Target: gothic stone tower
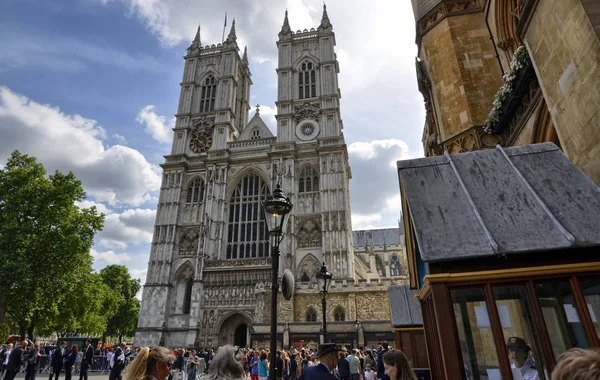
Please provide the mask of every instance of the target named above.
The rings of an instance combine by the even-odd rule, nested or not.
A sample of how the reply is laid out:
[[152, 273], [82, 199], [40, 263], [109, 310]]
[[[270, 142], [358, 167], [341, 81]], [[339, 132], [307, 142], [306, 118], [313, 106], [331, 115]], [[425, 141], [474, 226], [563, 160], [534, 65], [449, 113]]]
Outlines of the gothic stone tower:
[[229, 343], [261, 347], [268, 341], [271, 270], [269, 246], [261, 203], [279, 182], [294, 205], [281, 248], [282, 257], [279, 273], [288, 268], [296, 275], [296, 290], [292, 300], [279, 299], [278, 318], [282, 344], [287, 347], [294, 341], [319, 342], [321, 297], [314, 277], [323, 261], [334, 275], [328, 302], [328, 319], [335, 322], [330, 330], [349, 335], [346, 342], [355, 336], [355, 321], [362, 320], [374, 335], [390, 328], [389, 307], [372, 307], [387, 304], [387, 286], [405, 277], [398, 268], [397, 247], [389, 250], [391, 271], [384, 271], [375, 251], [364, 252], [360, 258], [354, 254], [350, 216], [349, 181], [351, 176], [342, 128], [338, 82], [338, 63], [334, 52], [335, 38], [325, 7], [318, 29], [292, 32], [286, 15], [277, 43], [279, 51], [277, 113], [277, 137], [273, 136], [258, 112], [248, 122], [250, 74], [246, 52], [239, 57], [234, 24], [224, 44], [201, 47], [199, 30], [186, 55], [184, 75], [171, 155], [165, 157], [163, 182], [160, 194], [154, 235], [136, 338], [136, 345], [163, 344], [174, 347], [215, 347]]

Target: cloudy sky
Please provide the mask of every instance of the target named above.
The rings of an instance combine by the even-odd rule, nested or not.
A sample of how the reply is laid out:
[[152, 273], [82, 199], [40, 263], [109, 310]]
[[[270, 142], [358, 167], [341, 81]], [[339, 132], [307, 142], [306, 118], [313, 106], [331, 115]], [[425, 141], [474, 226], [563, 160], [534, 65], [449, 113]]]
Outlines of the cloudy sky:
[[[126, 264], [135, 276], [144, 280], [153, 227], [163, 156], [169, 153], [173, 121], [183, 69], [183, 57], [200, 23], [203, 45], [221, 43], [225, 11], [228, 15], [227, 33], [234, 17], [240, 47], [247, 45], [252, 75], [251, 103], [261, 105], [261, 115], [275, 134], [274, 104], [276, 97], [276, 40], [287, 8], [292, 30], [316, 28], [320, 23], [323, 1], [317, 0], [2, 0], [0, 6], [0, 168], [14, 149], [36, 156], [49, 170], [73, 171], [83, 182], [89, 199], [82, 206], [96, 205], [106, 216], [105, 229], [98, 234], [93, 252], [97, 270], [111, 263]], [[396, 160], [422, 156], [421, 136], [424, 118], [423, 100], [417, 89], [415, 69], [414, 21], [409, 0], [327, 0], [327, 10], [336, 34], [336, 51], [340, 66], [341, 111], [353, 175], [351, 187], [353, 229], [396, 226], [400, 213], [397, 175], [394, 169]]]

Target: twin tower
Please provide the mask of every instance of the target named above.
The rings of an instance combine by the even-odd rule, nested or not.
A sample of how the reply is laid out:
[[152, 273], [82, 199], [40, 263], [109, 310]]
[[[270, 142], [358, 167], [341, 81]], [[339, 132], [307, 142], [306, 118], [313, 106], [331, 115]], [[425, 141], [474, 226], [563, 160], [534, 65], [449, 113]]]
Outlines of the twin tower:
[[349, 183], [350, 171], [340, 115], [339, 67], [334, 50], [335, 38], [325, 6], [320, 25], [315, 29], [293, 32], [289, 26], [287, 10], [277, 43], [278, 51], [277, 135], [273, 135], [261, 118], [258, 110], [249, 121], [251, 75], [246, 48], [240, 56], [234, 20], [226, 40], [222, 44], [202, 46], [200, 28], [187, 52], [171, 153], [165, 159], [154, 233], [136, 338], [136, 345], [165, 345], [173, 347], [216, 347], [230, 342], [240, 346], [259, 345], [267, 339], [270, 297], [270, 251], [261, 204], [278, 182], [294, 204], [281, 250], [280, 274], [286, 269], [293, 270], [298, 285], [295, 296], [289, 302], [281, 299], [279, 320], [283, 343], [300, 330], [318, 337], [320, 325], [315, 316], [321, 302], [314, 281], [321, 262], [325, 262], [339, 286], [338, 306], [350, 312], [349, 300], [355, 275], [350, 216]]

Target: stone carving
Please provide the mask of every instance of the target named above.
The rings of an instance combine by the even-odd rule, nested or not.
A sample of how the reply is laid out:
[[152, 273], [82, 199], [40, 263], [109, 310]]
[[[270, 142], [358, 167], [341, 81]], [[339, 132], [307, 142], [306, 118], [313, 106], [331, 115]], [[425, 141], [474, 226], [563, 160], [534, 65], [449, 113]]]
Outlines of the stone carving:
[[263, 323], [265, 320], [265, 315], [264, 311], [265, 307], [264, 299], [265, 291], [264, 284], [261, 282], [256, 284], [254, 291], [256, 301], [254, 313], [254, 323]]
[[300, 106], [295, 108], [294, 118], [297, 123], [303, 120], [310, 119], [318, 121], [320, 113], [320, 109], [319, 106], [307, 102]]
[[192, 228], [182, 232], [180, 236], [179, 248], [179, 252], [180, 256], [190, 256], [194, 255], [197, 251], [199, 242], [199, 234], [197, 228]]

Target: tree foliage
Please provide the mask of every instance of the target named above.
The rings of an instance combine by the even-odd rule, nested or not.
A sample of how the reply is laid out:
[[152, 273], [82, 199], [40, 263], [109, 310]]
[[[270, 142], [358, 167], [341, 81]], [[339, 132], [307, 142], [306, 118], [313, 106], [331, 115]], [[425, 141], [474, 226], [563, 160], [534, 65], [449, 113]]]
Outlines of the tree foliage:
[[119, 299], [118, 308], [113, 314], [109, 315], [108, 327], [106, 331], [107, 335], [119, 337], [119, 341], [125, 336], [131, 336], [134, 334], [140, 310], [140, 301], [135, 297], [141, 288], [140, 279], [132, 279], [127, 267], [119, 265], [110, 265], [100, 270], [100, 275], [105, 283], [116, 295]]
[[[98, 214], [96, 208], [79, 208], [74, 202], [85, 200], [85, 193], [80, 182], [71, 172], [64, 174], [57, 171], [48, 177], [44, 168], [35, 158], [15, 151], [0, 172], [0, 287], [4, 293], [0, 300], [0, 322], [4, 320], [6, 312], [18, 326], [21, 334], [27, 332], [31, 335], [35, 329], [43, 331], [70, 326], [69, 330], [77, 327], [72, 319], [87, 315], [81, 312], [81, 306], [88, 307], [97, 301], [111, 303], [110, 298], [92, 297], [95, 292], [103, 292], [103, 288], [87, 289], [101, 283], [91, 275], [92, 258], [89, 254], [95, 233], [103, 227], [104, 215]], [[92, 323], [87, 329], [99, 331]], [[101, 324], [97, 317], [91, 317], [94, 323]]]

